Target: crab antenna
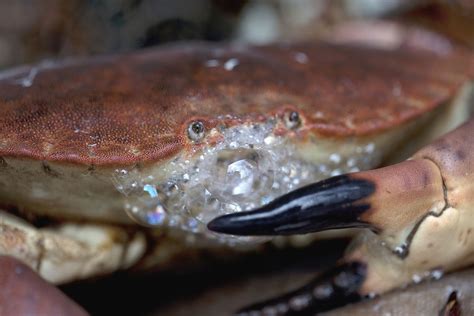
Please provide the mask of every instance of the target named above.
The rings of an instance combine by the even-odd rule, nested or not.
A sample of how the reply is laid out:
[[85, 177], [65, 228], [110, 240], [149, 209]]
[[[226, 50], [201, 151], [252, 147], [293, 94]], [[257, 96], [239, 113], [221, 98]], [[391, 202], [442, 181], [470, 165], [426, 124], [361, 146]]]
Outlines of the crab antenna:
[[435, 212], [441, 210], [446, 205], [442, 179], [439, 168], [431, 161], [427, 159], [414, 159], [383, 168], [333, 177], [298, 189], [276, 199], [272, 202], [256, 210], [226, 215], [212, 220], [208, 225], [209, 229], [216, 232], [237, 235], [278, 235], [303, 234], [331, 229], [358, 227], [368, 227], [377, 232], [394, 233], [407, 227], [411, 227], [429, 212]]
[[350, 178], [349, 174], [330, 178], [301, 188], [291, 192], [256, 210], [226, 215], [214, 219], [208, 225], [209, 229], [216, 232], [237, 235], [273, 235], [304, 234], [329, 229], [355, 227], [367, 227], [371, 225], [360, 220], [360, 215], [370, 208], [369, 203], [364, 203], [364, 199], [371, 195], [375, 189], [374, 183], [366, 180]]

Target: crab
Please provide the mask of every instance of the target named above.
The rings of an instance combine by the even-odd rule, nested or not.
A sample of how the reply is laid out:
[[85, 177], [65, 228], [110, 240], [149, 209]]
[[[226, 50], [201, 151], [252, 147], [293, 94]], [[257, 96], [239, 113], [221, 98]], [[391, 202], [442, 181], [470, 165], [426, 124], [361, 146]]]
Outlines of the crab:
[[[236, 237], [214, 232], [266, 235], [308, 232], [330, 228], [371, 225], [378, 235], [364, 235], [365, 245], [379, 245], [355, 251], [336, 271], [348, 285], [335, 292], [348, 300], [373, 292], [380, 293], [408, 281], [397, 277], [404, 262], [416, 262], [427, 253], [417, 244], [428, 239], [424, 221], [441, 220], [448, 216], [437, 164], [431, 161], [414, 159], [383, 172], [375, 171], [339, 177], [310, 187], [312, 191], [342, 187], [339, 197], [352, 200], [347, 205], [352, 215], [337, 215], [317, 226], [312, 219], [310, 227], [297, 222], [273, 230], [274, 220], [254, 223], [255, 216], [282, 205], [287, 210], [289, 197], [299, 200], [309, 184], [332, 176], [374, 168], [385, 162], [407, 158], [413, 149], [450, 130], [469, 116], [470, 81], [474, 73], [474, 62], [468, 53], [454, 47], [431, 52], [412, 43], [401, 43], [399, 48], [383, 49], [359, 45], [318, 43], [280, 44], [257, 47], [235, 44], [182, 43], [128, 54], [51, 62], [4, 71], [0, 77], [0, 203], [4, 210], [0, 214], [0, 253], [18, 258], [50, 282], [62, 283], [136, 266], [162, 264], [178, 253], [201, 249], [246, 249], [259, 247], [259, 238]], [[401, 201], [415, 204], [416, 211], [392, 218], [386, 215], [401, 205]], [[469, 149], [460, 146], [453, 149], [447, 144], [446, 153], [462, 152], [458, 167], [462, 168], [469, 159]], [[463, 264], [452, 254], [438, 257], [451, 265], [439, 266], [445, 269]], [[379, 184], [401, 193], [395, 199], [390, 195], [379, 197]], [[393, 259], [388, 273], [382, 274], [380, 256]], [[409, 273], [429, 270], [438, 261], [430, 261], [428, 265], [417, 265]], [[402, 253], [393, 255], [390, 249], [409, 240]], [[313, 297], [296, 305], [299, 311], [314, 304]], [[246, 222], [247, 211], [263, 207]], [[411, 201], [420, 194], [427, 197], [419, 203]], [[447, 230], [456, 222], [452, 220], [442, 223]], [[407, 191], [408, 184], [419, 191]], [[281, 305], [291, 312], [292, 305]], [[266, 305], [265, 310], [278, 311]]]

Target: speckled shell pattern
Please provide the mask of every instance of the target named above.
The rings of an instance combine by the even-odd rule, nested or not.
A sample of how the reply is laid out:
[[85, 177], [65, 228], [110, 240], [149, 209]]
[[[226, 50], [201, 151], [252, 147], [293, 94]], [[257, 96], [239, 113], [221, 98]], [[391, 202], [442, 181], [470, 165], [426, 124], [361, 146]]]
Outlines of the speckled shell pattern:
[[[225, 46], [200, 43], [185, 43], [123, 55], [109, 56], [29, 68], [0, 77], [0, 156], [96, 165], [128, 165], [160, 162], [197, 145], [187, 139], [187, 125], [194, 120], [203, 121], [206, 131], [218, 125], [228, 126], [247, 121], [259, 121], [291, 109], [298, 109], [303, 124], [298, 133], [305, 135], [312, 133], [327, 137], [341, 137], [374, 134], [416, 118], [450, 99], [470, 73], [474, 73], [474, 61], [456, 53], [439, 56], [432, 53], [401, 49], [381, 51], [371, 48], [320, 43], [304, 44], [283, 44], [259, 47], [251, 47], [235, 44]], [[22, 84], [22, 78], [31, 79], [28, 85]]]

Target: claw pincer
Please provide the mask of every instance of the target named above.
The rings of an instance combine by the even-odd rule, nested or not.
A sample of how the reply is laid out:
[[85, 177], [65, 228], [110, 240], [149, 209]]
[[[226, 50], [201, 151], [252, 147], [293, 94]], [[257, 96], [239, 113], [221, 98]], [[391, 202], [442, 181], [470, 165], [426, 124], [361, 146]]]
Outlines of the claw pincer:
[[[276, 235], [303, 234], [331, 229], [355, 227], [368, 227], [353, 243], [353, 245], [337, 267], [298, 290], [274, 300], [252, 306], [248, 311], [263, 310], [269, 306], [288, 305], [289, 309], [275, 315], [304, 314], [324, 311], [364, 297], [382, 293], [392, 289], [430, 276], [433, 271], [449, 271], [470, 265], [474, 262], [474, 240], [471, 236], [474, 231], [474, 154], [474, 118], [465, 124], [417, 152], [408, 160], [388, 167], [334, 177], [293, 191], [257, 210], [223, 216], [209, 222], [209, 228], [218, 232], [239, 235]], [[357, 276], [347, 287], [336, 287], [337, 281], [341, 274]], [[292, 308], [289, 302], [303, 295], [308, 299], [303, 309]], [[329, 284], [333, 290], [323, 301], [317, 298], [318, 290]], [[335, 287], [346, 293], [341, 296], [336, 293]]]
[[208, 224], [209, 229], [218, 232], [240, 235], [279, 235], [302, 234], [337, 228], [358, 227], [364, 227], [370, 225], [361, 219], [362, 215], [370, 209], [370, 204], [363, 201], [373, 193], [375, 188], [372, 182], [344, 175], [330, 178], [317, 183], [306, 186], [283, 196], [256, 210], [243, 213], [235, 213], [217, 218]]

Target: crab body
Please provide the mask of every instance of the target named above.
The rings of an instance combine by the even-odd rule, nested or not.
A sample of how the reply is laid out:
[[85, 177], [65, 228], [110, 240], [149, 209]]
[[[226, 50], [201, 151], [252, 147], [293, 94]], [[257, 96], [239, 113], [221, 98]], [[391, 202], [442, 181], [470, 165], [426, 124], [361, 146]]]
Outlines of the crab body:
[[[284, 44], [262, 47], [192, 43], [172, 46], [130, 54], [44, 64], [5, 72], [0, 79], [0, 200], [6, 211], [0, 214], [0, 252], [20, 258], [49, 280], [60, 283], [132, 266], [147, 253], [160, 260], [150, 260], [156, 264], [172, 257], [173, 251], [166, 248], [166, 236], [194, 241], [194, 247], [249, 247], [236, 238], [227, 238], [207, 230], [206, 225], [214, 216], [249, 210], [264, 205], [279, 196], [299, 187], [334, 175], [374, 168], [384, 161], [407, 157], [407, 151], [400, 149], [408, 137], [415, 146], [445, 132], [468, 117], [469, 82], [474, 70], [473, 60], [453, 48], [452, 52], [440, 54], [409, 47], [387, 50], [354, 45], [318, 43], [308, 44]], [[47, 218], [49, 225], [39, 225], [41, 218]], [[159, 246], [152, 241], [157, 235], [161, 238]], [[152, 228], [139, 227], [136, 222]]]

